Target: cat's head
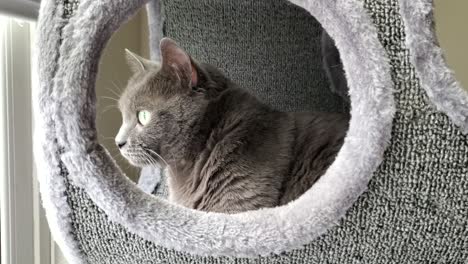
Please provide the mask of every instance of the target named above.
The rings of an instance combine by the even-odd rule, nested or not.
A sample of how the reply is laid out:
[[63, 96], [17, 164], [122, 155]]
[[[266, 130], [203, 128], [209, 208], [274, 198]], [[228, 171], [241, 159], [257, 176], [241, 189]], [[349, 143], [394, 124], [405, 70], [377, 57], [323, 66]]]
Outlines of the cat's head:
[[127, 51], [127, 60], [134, 74], [128, 83], [119, 101], [119, 106], [123, 120], [122, 125], [115, 139], [118, 146], [123, 156], [136, 166], [144, 166], [153, 164], [163, 165], [161, 157], [165, 160], [179, 160], [185, 155], [192, 141], [195, 140], [208, 104], [210, 100], [207, 89], [210, 85], [209, 78], [204, 70], [183, 50], [172, 39], [164, 38], [160, 44], [160, 48], [162, 60], [160, 63], [147, 60]]

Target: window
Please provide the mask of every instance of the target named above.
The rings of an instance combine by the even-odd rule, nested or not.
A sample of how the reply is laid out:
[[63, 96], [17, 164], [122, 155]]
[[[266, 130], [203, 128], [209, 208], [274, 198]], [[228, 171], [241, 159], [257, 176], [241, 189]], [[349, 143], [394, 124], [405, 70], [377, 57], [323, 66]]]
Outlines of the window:
[[31, 92], [33, 84], [37, 83], [33, 68], [34, 42], [34, 23], [9, 17], [0, 16], [0, 210], [1, 264], [51, 263], [51, 239], [40, 201], [37, 182], [34, 178], [32, 139], [33, 124], [32, 119]]

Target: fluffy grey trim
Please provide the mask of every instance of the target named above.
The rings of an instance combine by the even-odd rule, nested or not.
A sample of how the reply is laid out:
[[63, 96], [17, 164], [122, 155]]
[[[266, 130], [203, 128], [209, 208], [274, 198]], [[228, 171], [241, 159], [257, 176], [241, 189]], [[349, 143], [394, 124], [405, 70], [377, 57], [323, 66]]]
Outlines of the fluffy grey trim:
[[140, 176], [138, 180], [138, 187], [144, 191], [145, 192], [151, 194], [155, 189], [160, 182], [161, 180], [161, 173], [164, 173], [161, 169], [153, 167], [144, 167], [141, 171]]
[[60, 247], [64, 255], [68, 260], [78, 264], [85, 263], [84, 258], [77, 242], [72, 234], [73, 230], [70, 216], [71, 210], [68, 204], [67, 199], [64, 195], [66, 187], [62, 174], [60, 165], [59, 146], [53, 142], [56, 137], [54, 128], [55, 124], [53, 116], [57, 109], [58, 105], [50, 104], [54, 101], [46, 95], [53, 94], [53, 83], [57, 69], [57, 63], [60, 55], [58, 48], [61, 42], [62, 30], [67, 21], [63, 18], [64, 7], [61, 1], [47, 0], [41, 4], [38, 28], [38, 33], [37, 46], [40, 59], [38, 60], [39, 80], [39, 89], [32, 92], [34, 93], [33, 100], [35, 121], [34, 142], [34, 152], [36, 165], [43, 205], [46, 210], [46, 215], [52, 235], [54, 239]]
[[[59, 65], [53, 89], [43, 87], [39, 98], [50, 105], [41, 104], [40, 123], [50, 119], [55, 120], [52, 127], [42, 124], [44, 130], [38, 135], [44, 151], [44, 158], [57, 171], [58, 164], [49, 155], [56, 155], [57, 145], [64, 149], [60, 157], [68, 172], [73, 183], [85, 189], [93, 201], [106, 212], [110, 219], [123, 225], [130, 231], [161, 246], [200, 255], [255, 256], [292, 250], [309, 243], [337, 223], [346, 211], [365, 190], [374, 171], [382, 160], [384, 151], [390, 138], [393, 115], [395, 111], [392, 93], [393, 86], [386, 54], [377, 37], [377, 32], [360, 1], [323, 0], [293, 1], [311, 12], [334, 38], [341, 53], [349, 83], [352, 105], [350, 126], [345, 142], [336, 159], [323, 177], [307, 192], [297, 200], [285, 206], [230, 215], [195, 211], [175, 205], [145, 193], [124, 176], [111, 157], [96, 141], [94, 97], [94, 89], [98, 60], [105, 44], [115, 29], [145, 1], [107, 0], [83, 0], [76, 14], [64, 30], [64, 39], [60, 49]], [[42, 181], [49, 189], [42, 194], [53, 201], [64, 201], [63, 190], [56, 185], [45, 182], [43, 176]], [[50, 150], [45, 144], [53, 145], [43, 137], [47, 133], [56, 133], [58, 142]], [[69, 217], [59, 218], [54, 215], [56, 223], [68, 225]], [[73, 240], [62, 231], [64, 239], [60, 242], [66, 247]], [[54, 180], [61, 181], [60, 174], [53, 171]]]
[[433, 0], [400, 0], [402, 14], [405, 24], [407, 45], [409, 48], [412, 61], [415, 67], [422, 86], [425, 90], [431, 102], [435, 105], [436, 109], [446, 114], [456, 125], [460, 126], [464, 133], [468, 133], [468, 93], [464, 90], [456, 79], [453, 72], [448, 68], [443, 55], [443, 50], [439, 47], [434, 27], [433, 6]]
[[161, 10], [162, 6], [159, 0], [152, 0], [146, 5], [148, 17], [149, 35], [149, 42], [151, 59], [157, 61], [161, 61], [159, 46], [160, 41], [163, 37], [163, 19]]

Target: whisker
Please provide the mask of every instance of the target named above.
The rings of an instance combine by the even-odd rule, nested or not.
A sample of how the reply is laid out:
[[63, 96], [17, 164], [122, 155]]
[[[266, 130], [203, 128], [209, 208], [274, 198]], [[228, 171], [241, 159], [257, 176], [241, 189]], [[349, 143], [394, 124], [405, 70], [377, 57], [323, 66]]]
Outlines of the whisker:
[[[156, 152], [153, 150], [146, 148], [144, 149], [150, 152], [155, 155], [163, 161], [168, 168], [169, 168], [171, 174], [176, 175], [172, 169], [172, 168], [165, 159]], [[177, 166], [176, 168], [176, 172], [178, 173]]]
[[120, 97], [120, 94], [115, 91], [109, 87], [105, 87], [107, 88], [105, 89], [109, 91], [118, 97]]
[[118, 99], [111, 97], [105, 96], [101, 96], [98, 98], [109, 99], [107, 100], [112, 100], [118, 103], [120, 101]]
[[115, 137], [110, 136], [106, 136], [100, 133], [98, 133], [98, 139], [109, 140], [115, 140]]
[[[114, 80], [117, 82], [118, 86], [118, 87], [122, 87], [125, 86], [121, 84], [123, 83], [119, 80]], [[115, 83], [114, 82], [114, 84], [115, 84]]]
[[117, 109], [118, 111], [118, 107], [115, 105], [112, 104], [107, 106], [101, 111], [101, 114], [103, 114], [112, 109]]
[[145, 156], [149, 161], [150, 165], [152, 165], [159, 168], [163, 167], [161, 165], [161, 164], [147, 153], [144, 150], [143, 153]]
[[115, 141], [115, 138], [111, 137], [101, 137], [102, 140], [111, 141], [109, 140]]
[[115, 160], [117, 160], [117, 157], [121, 158], [123, 157], [119, 154], [121, 153], [116, 153], [115, 155], [111, 155], [111, 157]]
[[[158, 168], [162, 168], [161, 163], [162, 161], [164, 165], [168, 167], [169, 171], [172, 175], [176, 175], [172, 169], [172, 168], [168, 163], [163, 157], [153, 150], [147, 148], [139, 147], [140, 151], [130, 150], [126, 152], [126, 157], [122, 155], [119, 156], [119, 158], [125, 158], [127, 165], [127, 169], [131, 166], [127, 164], [131, 164], [129, 163], [127, 157], [132, 158], [137, 158], [141, 160], [142, 160], [149, 165], [154, 166]], [[154, 157], [150, 154], [152, 154], [158, 158], [161, 162], [160, 162]], [[115, 158], [119, 153], [112, 157], [115, 159]]]
[[150, 152], [155, 155], [164, 162], [166, 166], [170, 166], [169, 165], [165, 159], [156, 152], [153, 150], [145, 148], [145, 150], [149, 151]]
[[150, 156], [149, 155], [148, 153], [144, 152], [143, 152], [145, 160], [149, 163], [147, 164], [149, 164], [156, 167], [161, 168], [161, 165], [155, 160]]
[[115, 89], [116, 88], [121, 94], [123, 90], [123, 88], [120, 88], [122, 87], [114, 83], [116, 82], [112, 81], [111, 81], [112, 85], [114, 85]]

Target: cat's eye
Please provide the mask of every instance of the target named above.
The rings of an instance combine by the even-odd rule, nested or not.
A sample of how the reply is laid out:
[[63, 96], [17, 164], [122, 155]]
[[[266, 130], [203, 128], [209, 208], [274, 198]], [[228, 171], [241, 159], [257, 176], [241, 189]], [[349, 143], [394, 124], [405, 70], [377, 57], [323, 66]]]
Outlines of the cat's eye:
[[150, 119], [150, 112], [146, 110], [142, 110], [137, 113], [138, 121], [140, 124], [144, 126], [148, 124]]

